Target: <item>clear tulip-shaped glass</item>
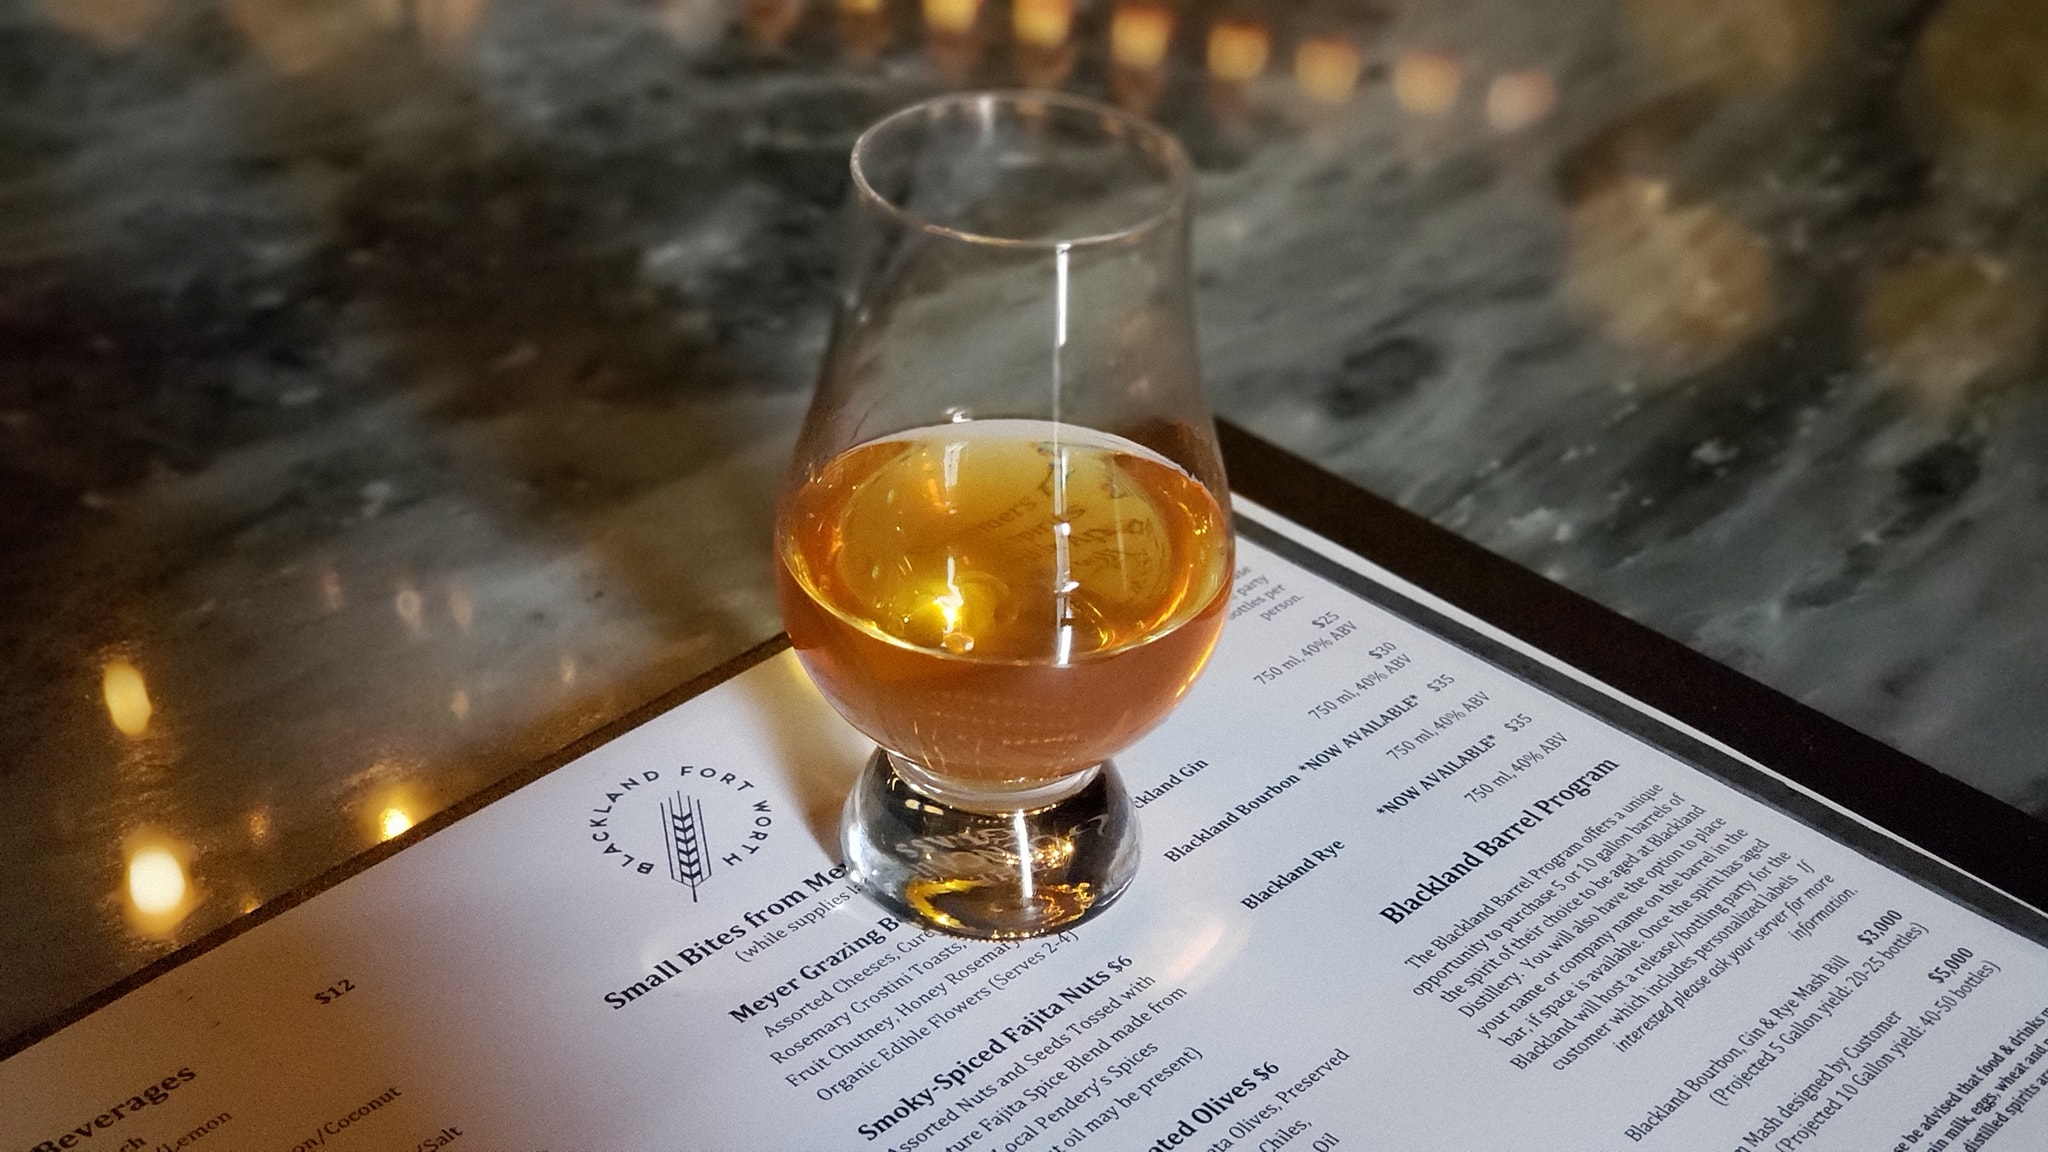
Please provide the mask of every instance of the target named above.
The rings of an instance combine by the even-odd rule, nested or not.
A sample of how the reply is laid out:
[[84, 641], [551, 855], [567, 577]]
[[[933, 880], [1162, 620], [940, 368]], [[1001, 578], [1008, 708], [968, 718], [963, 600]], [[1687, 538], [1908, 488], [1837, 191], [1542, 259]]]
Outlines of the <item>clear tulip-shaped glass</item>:
[[1197, 372], [1188, 272], [1189, 165], [1178, 143], [1162, 130], [1096, 102], [1038, 92], [944, 96], [906, 109], [871, 127], [854, 146], [849, 242], [831, 344], [778, 508], [778, 593], [791, 642], [818, 687], [843, 716], [879, 744], [848, 800], [841, 834], [847, 864], [866, 892], [918, 921], [958, 934], [1003, 939], [1051, 932], [1105, 908], [1133, 877], [1138, 857], [1135, 811], [1109, 759], [1165, 718], [1196, 677], [1218, 637], [1232, 577], [1232, 544], [1223, 471]]

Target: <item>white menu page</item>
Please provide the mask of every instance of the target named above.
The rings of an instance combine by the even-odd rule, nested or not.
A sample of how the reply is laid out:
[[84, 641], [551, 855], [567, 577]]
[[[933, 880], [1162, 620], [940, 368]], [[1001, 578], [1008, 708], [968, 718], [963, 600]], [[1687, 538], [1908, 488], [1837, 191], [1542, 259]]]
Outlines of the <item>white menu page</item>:
[[1146, 849], [1139, 877], [1119, 905], [1067, 935], [1003, 945], [960, 940], [902, 925], [850, 890], [834, 860], [837, 805], [867, 747], [813, 692], [790, 653], [774, 657], [201, 956], [0, 1065], [0, 1151], [414, 1149], [575, 1152], [867, 1149], [891, 1152], [1470, 1150], [2037, 1150], [2048, 1143], [2048, 959], [2037, 916], [1513, 644], [1330, 544], [1242, 503], [1238, 590], [1216, 659], [1174, 718], [1118, 761], [1141, 806]]

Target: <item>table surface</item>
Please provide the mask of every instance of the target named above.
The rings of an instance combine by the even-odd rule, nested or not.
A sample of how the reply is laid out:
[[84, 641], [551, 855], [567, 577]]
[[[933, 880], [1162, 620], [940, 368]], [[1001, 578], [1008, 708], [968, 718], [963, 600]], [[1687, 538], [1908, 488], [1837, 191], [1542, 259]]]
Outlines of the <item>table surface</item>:
[[1776, 0], [1118, 5], [1022, 0], [10, 0], [0, 14], [0, 789], [15, 826], [0, 842], [0, 1037], [17, 1032], [775, 632], [767, 543], [773, 491], [824, 341], [847, 147], [865, 122], [947, 87], [1035, 84], [1111, 97], [1179, 131], [1200, 167], [1196, 265], [1207, 380], [1223, 416], [2024, 810], [2048, 812], [2048, 471], [2048, 341], [2048, 0]]

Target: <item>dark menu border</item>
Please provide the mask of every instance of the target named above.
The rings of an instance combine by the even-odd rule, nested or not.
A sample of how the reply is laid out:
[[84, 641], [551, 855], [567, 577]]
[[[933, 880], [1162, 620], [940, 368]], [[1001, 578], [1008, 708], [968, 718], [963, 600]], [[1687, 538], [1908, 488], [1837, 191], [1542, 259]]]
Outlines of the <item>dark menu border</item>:
[[1653, 717], [1241, 517], [1239, 531], [1284, 557], [1430, 630], [1550, 692], [2036, 941], [2048, 943], [2048, 918], [2033, 910], [2048, 908], [2048, 825], [1847, 726], [1355, 486], [1231, 424], [1218, 424], [1234, 490], [1499, 629], [1679, 721], [1937, 856], [1932, 860], [1772, 777], [1693, 739]]

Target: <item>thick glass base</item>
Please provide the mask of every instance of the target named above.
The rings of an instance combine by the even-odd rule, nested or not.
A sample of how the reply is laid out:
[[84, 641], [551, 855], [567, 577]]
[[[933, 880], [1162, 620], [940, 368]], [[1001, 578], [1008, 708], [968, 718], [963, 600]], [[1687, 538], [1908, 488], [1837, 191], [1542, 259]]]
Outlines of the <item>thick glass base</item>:
[[963, 790], [879, 749], [866, 764], [847, 801], [842, 826], [842, 847], [850, 873], [867, 894], [913, 921], [949, 933], [983, 939], [1013, 939], [1050, 933], [1076, 924], [1107, 907], [1131, 881], [1139, 861], [1136, 811], [1112, 764], [1107, 762], [1055, 783], [1023, 791]]

